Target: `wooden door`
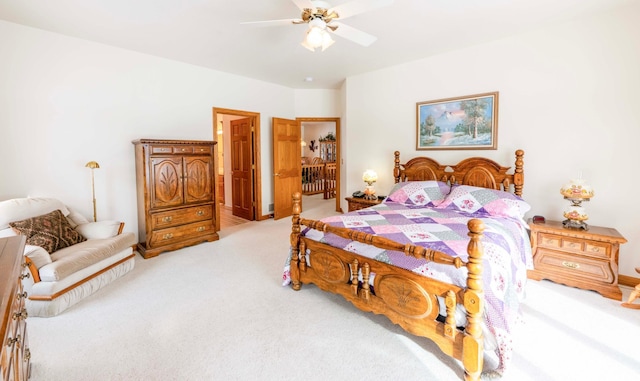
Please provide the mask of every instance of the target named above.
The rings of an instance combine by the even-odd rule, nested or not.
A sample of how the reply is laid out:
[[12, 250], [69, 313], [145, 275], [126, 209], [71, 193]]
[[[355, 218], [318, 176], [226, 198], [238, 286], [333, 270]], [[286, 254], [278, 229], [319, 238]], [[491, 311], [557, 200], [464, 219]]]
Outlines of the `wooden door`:
[[184, 158], [184, 174], [185, 172], [184, 185], [185, 203], [195, 203], [211, 201], [214, 199], [213, 178], [214, 165], [212, 161], [211, 157], [200, 157], [188, 156]]
[[183, 177], [182, 157], [154, 157], [150, 159], [151, 163], [151, 168], [150, 175], [153, 177], [149, 180], [148, 187], [150, 190], [150, 208], [159, 208], [183, 205], [183, 194], [182, 175]]
[[273, 154], [274, 182], [274, 220], [292, 215], [292, 193], [302, 191], [301, 166], [301, 134], [300, 127], [297, 121], [277, 118], [273, 118], [272, 122], [273, 130]]
[[245, 118], [230, 121], [231, 149], [232, 213], [233, 215], [250, 220], [254, 220], [253, 195], [253, 184], [252, 135], [250, 118]]

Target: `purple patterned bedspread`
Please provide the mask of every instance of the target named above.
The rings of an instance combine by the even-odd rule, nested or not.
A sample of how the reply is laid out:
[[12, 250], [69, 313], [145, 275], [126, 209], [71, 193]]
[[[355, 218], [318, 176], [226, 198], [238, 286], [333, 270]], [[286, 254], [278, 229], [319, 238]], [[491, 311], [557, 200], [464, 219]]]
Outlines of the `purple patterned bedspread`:
[[[483, 241], [484, 252], [483, 261], [484, 265], [485, 321], [496, 342], [496, 353], [500, 363], [497, 370], [500, 374], [510, 361], [512, 352], [512, 328], [520, 319], [520, 303], [523, 297], [526, 280], [526, 270], [533, 268], [530, 244], [526, 223], [520, 218], [495, 217], [483, 212], [469, 213], [447, 208], [441, 209], [409, 205], [386, 201], [377, 206], [341, 215], [326, 217], [322, 221], [336, 227], [344, 227], [382, 236], [401, 243], [409, 243], [441, 251], [455, 257], [459, 256], [466, 261], [468, 257], [467, 246], [469, 241], [467, 223], [472, 218], [481, 219], [485, 225]], [[449, 283], [466, 288], [466, 268], [457, 269], [452, 266], [437, 264], [407, 256], [400, 252], [385, 250], [307, 228], [303, 233], [308, 238], [393, 265]], [[283, 274], [284, 284], [290, 283], [288, 260]]]

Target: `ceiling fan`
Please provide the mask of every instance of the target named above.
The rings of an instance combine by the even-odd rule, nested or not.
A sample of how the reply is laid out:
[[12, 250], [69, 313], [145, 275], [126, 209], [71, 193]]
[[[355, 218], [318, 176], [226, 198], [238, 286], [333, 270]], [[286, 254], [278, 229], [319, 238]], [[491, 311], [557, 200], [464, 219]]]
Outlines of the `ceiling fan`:
[[313, 52], [319, 48], [325, 50], [334, 43], [330, 35], [332, 33], [366, 47], [376, 41], [377, 37], [337, 21], [378, 8], [391, 5], [394, 0], [353, 0], [332, 8], [328, 2], [317, 0], [291, 0], [302, 12], [299, 19], [272, 20], [241, 23], [266, 26], [292, 24], [309, 24], [302, 45]]

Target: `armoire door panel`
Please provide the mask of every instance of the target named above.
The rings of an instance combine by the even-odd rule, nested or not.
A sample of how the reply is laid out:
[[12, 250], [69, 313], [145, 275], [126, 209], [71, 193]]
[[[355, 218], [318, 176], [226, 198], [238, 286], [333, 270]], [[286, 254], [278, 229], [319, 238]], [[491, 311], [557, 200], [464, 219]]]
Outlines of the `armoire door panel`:
[[152, 171], [151, 192], [151, 207], [158, 208], [176, 206], [183, 203], [182, 171], [182, 158], [178, 157], [153, 157], [151, 160]]
[[213, 187], [212, 183], [213, 179], [213, 165], [212, 160], [208, 157], [185, 157], [185, 203], [204, 202], [213, 200]]

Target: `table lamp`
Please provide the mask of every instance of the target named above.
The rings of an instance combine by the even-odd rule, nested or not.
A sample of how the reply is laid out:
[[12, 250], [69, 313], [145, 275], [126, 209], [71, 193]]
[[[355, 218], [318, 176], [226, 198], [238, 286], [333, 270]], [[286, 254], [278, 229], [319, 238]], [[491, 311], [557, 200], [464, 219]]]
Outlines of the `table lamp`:
[[367, 183], [364, 193], [365, 193], [364, 199], [371, 200], [375, 200], [378, 198], [375, 194], [375, 190], [372, 184], [377, 181], [378, 177], [377, 173], [370, 169], [369, 169], [364, 172], [363, 177], [364, 182]]
[[585, 222], [588, 218], [585, 208], [580, 204], [584, 201], [588, 201], [593, 197], [594, 192], [591, 186], [586, 184], [586, 182], [581, 178], [577, 179], [573, 179], [562, 187], [560, 191], [564, 198], [570, 201], [571, 205], [564, 209], [563, 216], [567, 219], [563, 221], [563, 226], [569, 228], [575, 228], [588, 230], [588, 226]]

